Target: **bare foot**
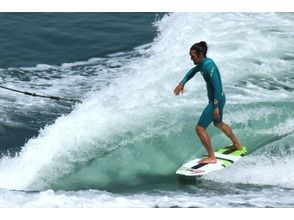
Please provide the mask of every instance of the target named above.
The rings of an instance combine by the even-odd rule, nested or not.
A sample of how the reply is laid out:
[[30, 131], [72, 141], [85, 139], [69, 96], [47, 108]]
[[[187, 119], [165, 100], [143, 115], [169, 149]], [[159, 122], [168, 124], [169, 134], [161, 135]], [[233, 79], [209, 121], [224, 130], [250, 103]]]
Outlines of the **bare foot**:
[[243, 146], [241, 145], [232, 145], [228, 146], [228, 148], [238, 150], [242, 150], [243, 148]]
[[233, 148], [237, 150], [242, 150], [243, 148], [243, 146], [241, 145], [232, 145]]
[[208, 157], [203, 159], [197, 162], [201, 164], [203, 163], [214, 164], [218, 161], [214, 158], [212, 158]]

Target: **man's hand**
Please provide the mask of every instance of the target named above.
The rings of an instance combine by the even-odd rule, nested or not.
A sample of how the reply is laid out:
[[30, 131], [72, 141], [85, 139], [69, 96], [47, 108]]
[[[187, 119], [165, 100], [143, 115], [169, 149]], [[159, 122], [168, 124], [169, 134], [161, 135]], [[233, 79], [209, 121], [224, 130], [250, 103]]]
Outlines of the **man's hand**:
[[174, 93], [176, 96], [180, 94], [181, 93], [183, 93], [184, 85], [180, 83], [174, 90]]

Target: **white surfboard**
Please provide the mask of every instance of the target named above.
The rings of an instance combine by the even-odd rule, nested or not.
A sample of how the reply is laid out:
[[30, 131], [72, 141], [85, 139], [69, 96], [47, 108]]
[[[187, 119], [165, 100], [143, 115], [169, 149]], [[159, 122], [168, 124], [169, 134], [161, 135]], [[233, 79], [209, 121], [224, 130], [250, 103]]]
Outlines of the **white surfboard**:
[[197, 158], [190, 161], [182, 165], [176, 172], [176, 174], [187, 176], [198, 176], [207, 174], [214, 171], [220, 170], [227, 167], [231, 165], [240, 159], [247, 154], [247, 150], [245, 146], [240, 150], [232, 149], [231, 145], [226, 147], [222, 147], [216, 150], [215, 154], [216, 160], [217, 158], [217, 163], [213, 164], [201, 163], [201, 164], [197, 162], [204, 158]]

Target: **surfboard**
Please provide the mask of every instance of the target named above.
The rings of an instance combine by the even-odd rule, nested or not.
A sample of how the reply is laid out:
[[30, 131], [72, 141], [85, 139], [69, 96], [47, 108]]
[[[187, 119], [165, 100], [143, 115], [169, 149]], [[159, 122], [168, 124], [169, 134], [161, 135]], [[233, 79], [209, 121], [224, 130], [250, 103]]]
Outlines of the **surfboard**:
[[[232, 148], [232, 146], [228, 146], [224, 147], [221, 147], [217, 149], [214, 153], [217, 160], [217, 163], [213, 164], [206, 164], [208, 163], [201, 164], [197, 162], [202, 159], [204, 158], [196, 158], [182, 165], [176, 172], [176, 174], [180, 175], [189, 176], [199, 176], [203, 175], [219, 170], [223, 169], [230, 166], [237, 161], [247, 154], [247, 149], [244, 145], [243, 148], [239, 150]], [[207, 157], [207, 154], [203, 156]]]

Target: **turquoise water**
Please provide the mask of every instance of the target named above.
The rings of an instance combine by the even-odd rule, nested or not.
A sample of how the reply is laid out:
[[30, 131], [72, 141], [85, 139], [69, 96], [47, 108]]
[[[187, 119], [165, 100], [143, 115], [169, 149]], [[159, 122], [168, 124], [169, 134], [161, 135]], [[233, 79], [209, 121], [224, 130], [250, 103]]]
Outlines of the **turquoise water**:
[[[97, 56], [81, 57], [72, 62], [56, 55], [54, 59], [61, 60], [54, 63], [48, 61], [26, 66], [1, 69], [2, 83], [7, 86], [53, 95], [80, 98], [84, 103], [72, 106], [68, 103], [50, 101], [17, 95], [7, 91], [1, 91], [1, 135], [7, 139], [1, 143], [2, 155], [0, 166], [1, 207], [293, 207], [294, 175], [290, 174], [294, 166], [294, 150], [293, 75], [293, 13], [172, 13], [159, 18], [154, 14], [147, 14], [142, 23], [130, 25], [128, 31], [135, 34], [137, 25], [150, 29], [150, 39], [143, 33], [139, 43], [126, 49], [114, 48], [115, 52], [106, 52]], [[249, 154], [231, 167], [196, 179], [181, 179], [174, 173], [181, 164], [206, 152], [195, 134], [194, 127], [207, 101], [205, 83], [199, 73], [187, 84], [183, 95], [174, 97], [172, 90], [192, 66], [188, 52], [192, 43], [205, 39], [209, 46], [208, 56], [214, 59], [220, 70], [227, 99], [224, 116], [224, 121], [230, 124], [242, 143], [248, 147]], [[230, 144], [228, 139], [211, 125], [208, 129], [214, 147]], [[119, 21], [123, 14], [111, 14]], [[124, 41], [134, 42], [128, 36], [119, 40]], [[111, 30], [100, 27], [107, 34], [112, 34]], [[107, 44], [112, 45], [113, 40], [110, 36]], [[84, 14], [76, 14], [81, 20]]]

